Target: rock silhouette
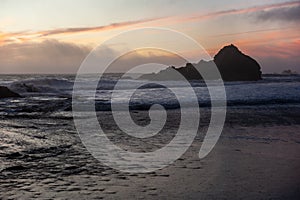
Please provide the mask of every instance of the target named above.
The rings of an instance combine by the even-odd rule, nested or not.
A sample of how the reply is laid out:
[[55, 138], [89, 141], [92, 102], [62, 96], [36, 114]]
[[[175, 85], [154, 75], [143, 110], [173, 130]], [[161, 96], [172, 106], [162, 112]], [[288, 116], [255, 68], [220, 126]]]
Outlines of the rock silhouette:
[[259, 80], [261, 79], [261, 75], [260, 66], [257, 61], [256, 61], [252, 58], [249, 56], [244, 54], [235, 46], [231, 44], [231, 45], [223, 47], [214, 57], [214, 61], [218, 68], [220, 72], [223, 79], [223, 80], [228, 81], [254, 81]]
[[17, 97], [21, 97], [20, 95], [12, 91], [6, 87], [2, 86], [0, 86], [0, 98], [10, 98]]
[[200, 60], [200, 62], [195, 64], [187, 63], [186, 66], [177, 68], [173, 67], [170, 67], [157, 73], [147, 74], [140, 77], [141, 79], [160, 80], [178, 80], [185, 78], [189, 80], [197, 80], [204, 78], [199, 74], [198, 70], [204, 71], [206, 75], [205, 79], [216, 79], [220, 78], [213, 73], [213, 66], [217, 66], [223, 80], [226, 81], [256, 81], [261, 79], [261, 75], [260, 66], [254, 59], [249, 56], [244, 54], [235, 46], [231, 44], [222, 48], [215, 56], [213, 61], [208, 61]]

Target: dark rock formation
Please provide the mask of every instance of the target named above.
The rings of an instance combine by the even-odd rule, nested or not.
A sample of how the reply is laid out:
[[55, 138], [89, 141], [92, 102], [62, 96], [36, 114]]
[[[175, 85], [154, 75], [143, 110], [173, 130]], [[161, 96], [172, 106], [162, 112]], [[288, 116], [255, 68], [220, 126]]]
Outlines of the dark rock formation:
[[228, 81], [253, 81], [260, 80], [261, 76], [260, 65], [252, 58], [251, 57], [244, 54], [235, 46], [231, 44], [231, 45], [223, 47], [215, 56], [214, 61], [218, 68], [220, 72], [223, 79], [223, 80]]
[[212, 79], [216, 79], [215, 74], [210, 72], [213, 68], [214, 65], [216, 65], [224, 81], [253, 81], [260, 80], [261, 76], [260, 65], [252, 58], [242, 53], [237, 47], [233, 45], [229, 45], [222, 48], [215, 56], [213, 61], [205, 61], [201, 60], [199, 63], [195, 64], [187, 63], [186, 66], [178, 68], [170, 67], [155, 74], [148, 74], [141, 76], [141, 79], [160, 80], [179, 80], [183, 78], [179, 74], [179, 73], [189, 80], [198, 80], [202, 78], [197, 69], [201, 69], [201, 70], [206, 72], [209, 76], [205, 78]]
[[0, 86], [0, 98], [10, 98], [17, 97], [21, 97], [20, 95], [12, 91], [6, 87], [2, 86]]
[[295, 71], [293, 71], [289, 69], [287, 70], [282, 71], [282, 73], [280, 74], [285, 75], [295, 75], [299, 74]]

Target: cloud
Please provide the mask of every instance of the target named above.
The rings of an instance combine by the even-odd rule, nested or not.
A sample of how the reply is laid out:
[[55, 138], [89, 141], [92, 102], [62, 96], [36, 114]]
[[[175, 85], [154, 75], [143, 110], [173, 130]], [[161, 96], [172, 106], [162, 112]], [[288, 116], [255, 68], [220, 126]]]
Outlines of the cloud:
[[23, 32], [17, 32], [11, 33], [1, 32], [0, 30], [0, 45], [11, 42], [14, 42], [15, 40], [14, 38], [27, 33]]
[[[201, 15], [176, 16], [157, 18], [146, 19], [115, 23], [102, 26], [64, 28], [45, 30], [34, 32], [14, 32], [10, 33], [0, 32], [0, 73], [75, 73], [83, 60], [92, 49], [87, 46], [77, 45], [72, 43], [60, 42], [56, 40], [49, 40], [50, 36], [61, 34], [69, 35], [79, 33], [84, 33], [110, 30], [137, 25], [150, 22], [154, 22], [161, 27], [164, 23], [169, 24], [183, 23], [191, 21], [196, 21], [207, 20], [220, 17], [234, 15], [247, 14], [246, 17], [252, 16], [261, 21], [273, 21], [277, 20], [286, 21], [295, 21], [299, 20], [300, 6], [300, 1], [287, 2], [250, 7], [238, 9], [222, 10]], [[259, 44], [261, 51], [258, 50], [257, 45], [253, 46], [253, 40], [244, 42], [241, 46], [246, 46], [253, 50], [249, 55], [257, 55], [262, 62], [264, 66], [274, 65], [280, 68], [279, 63], [294, 63], [293, 66], [300, 62], [296, 57], [299, 55], [297, 46], [287, 46], [281, 45], [275, 46], [271, 46], [267, 49], [262, 49], [261, 41]], [[131, 65], [137, 64], [142, 59], [149, 59], [165, 61], [170, 64], [175, 59], [169, 56], [156, 55], [146, 56], [139, 54], [123, 58]], [[265, 32], [270, 33], [272, 39], [278, 40], [278, 36], [272, 32], [278, 29], [265, 29], [263, 30], [254, 30], [224, 34], [214, 35], [219, 37], [259, 32]], [[115, 50], [111, 48], [108, 48], [102, 53], [108, 57], [114, 56]], [[127, 68], [124, 66], [115, 66], [117, 70]], [[268, 38], [262, 37], [263, 42], [270, 41]], [[272, 63], [276, 58], [282, 61]], [[290, 47], [292, 51], [287, 51]]]
[[[91, 47], [62, 42], [55, 40], [47, 40], [43, 42], [34, 42], [16, 43], [0, 46], [0, 73], [56, 73], [76, 73], [82, 62], [90, 52], [92, 49]], [[250, 45], [252, 42], [247, 43], [237, 42], [238, 46], [247, 54], [258, 60], [261, 65], [264, 72], [280, 72], [283, 70], [288, 68], [300, 72], [299, 48], [300, 40], [298, 39], [293, 39], [289, 42], [283, 41], [266, 45]], [[123, 72], [129, 70], [131, 67], [146, 63], [163, 63], [167, 66], [173, 65], [178, 66], [184, 65], [185, 61], [176, 56], [150, 49], [141, 51], [132, 52], [123, 56], [114, 62], [108, 72]], [[97, 55], [100, 54], [106, 58], [115, 58], [117, 51], [109, 47], [105, 47], [101, 52], [97, 52]]]
[[90, 51], [92, 49], [90, 47], [77, 45], [68, 43], [60, 42], [56, 40], [46, 40], [40, 43], [36, 42], [14, 43], [0, 46], [0, 73], [74, 73], [80, 65], [82, 61]]
[[272, 9], [289, 8], [293, 8], [293, 6], [298, 6], [300, 5], [300, 1], [289, 1], [287, 2], [280, 3], [274, 4], [270, 4], [258, 6], [251, 7], [238, 9], [221, 10], [219, 11], [209, 13], [202, 15], [194, 15], [181, 18], [178, 18], [177, 21], [178, 22], [198, 21], [205, 20], [218, 17], [229, 15], [244, 14], [251, 13], [255, 13], [266, 10]]
[[154, 18], [144, 19], [132, 21], [119, 22], [101, 26], [85, 27], [79, 27], [61, 28], [55, 29], [45, 30], [34, 32], [22, 32], [6, 33], [0, 32], [0, 45], [1, 45], [13, 42], [21, 42], [28, 41], [36, 39], [43, 39], [44, 37], [57, 35], [62, 34], [69, 35], [78, 33], [97, 32], [117, 29], [141, 24], [151, 22], [156, 22], [156, 26], [168, 25], [196, 21], [208, 20], [214, 18], [230, 15], [245, 14], [249, 14], [253, 13], [256, 17], [262, 20], [274, 19], [289, 20], [289, 19], [294, 20], [299, 19], [299, 11], [300, 1], [290, 1], [281, 3], [264, 5], [251, 7], [238, 9], [220, 10], [221, 11], [212, 12], [202, 15], [194, 14], [186, 16], [171, 16]]
[[[10, 74], [35, 73], [41, 74], [54, 73], [76, 73], [84, 59], [92, 50], [92, 48], [88, 46], [78, 45], [71, 43], [61, 42], [53, 39], [51, 40], [46, 40], [42, 42], [34, 42], [14, 43], [0, 46], [0, 73]], [[140, 50], [126, 54], [115, 61], [110, 67], [108, 72], [124, 72], [135, 66], [146, 63], [163, 63], [167, 66], [174, 65], [181, 65], [185, 62], [180, 57], [165, 53], [158, 50], [153, 50]], [[110, 47], [103, 47], [100, 51], [96, 51], [94, 55], [100, 55], [107, 59], [116, 59], [118, 54], [117, 50]], [[87, 71], [84, 73], [93, 73], [99, 67], [103, 67], [96, 58], [96, 62], [92, 64], [92, 71]]]
[[[282, 30], [282, 28], [268, 28], [266, 29], [253, 30], [247, 31], [238, 32], [230, 33], [225, 33], [213, 35], [209, 36], [211, 37], [220, 37], [233, 36], [246, 34], [255, 33], [271, 32], [275, 31]], [[293, 29], [296, 27], [287, 27], [284, 29]]]
[[114, 23], [102, 26], [88, 27], [67, 28], [57, 29], [43, 31], [37, 32], [41, 37], [44, 36], [54, 35], [61, 34], [70, 34], [86, 32], [94, 32], [110, 30], [135, 25], [153, 21], [161, 19], [159, 18], [152, 18], [150, 19], [145, 19], [133, 21], [129, 21], [117, 23]]
[[150, 73], [162, 70], [162, 66], [180, 66], [184, 65], [187, 61], [178, 55], [159, 49], [151, 48], [147, 48], [145, 49], [141, 49], [129, 52], [127, 54], [123, 55], [117, 59], [111, 64], [107, 70], [107, 72], [111, 73], [118, 72], [126, 72], [137, 66], [146, 65], [146, 66], [143, 70], [139, 70], [139, 72], [145, 72]]
[[55, 29], [45, 30], [34, 32], [29, 32], [27, 31], [6, 33], [4, 32], [0, 32], [0, 45], [1, 45], [14, 42], [21, 42], [28, 41], [36, 39], [43, 39], [43, 37], [64, 34], [70, 34], [68, 35], [79, 33], [94, 32], [98, 32], [117, 29], [136, 25], [149, 22], [155, 21], [160, 19], [162, 18], [150, 18], [148, 19], [144, 19], [132, 21], [128, 21], [116, 23], [112, 23], [107, 25], [100, 26], [86, 27], [81, 27], [61, 28]]
[[295, 22], [300, 20], [300, 5], [293, 7], [286, 7], [268, 10], [264, 10], [259, 12], [255, 14], [255, 18], [260, 21], [280, 21], [291, 22]]

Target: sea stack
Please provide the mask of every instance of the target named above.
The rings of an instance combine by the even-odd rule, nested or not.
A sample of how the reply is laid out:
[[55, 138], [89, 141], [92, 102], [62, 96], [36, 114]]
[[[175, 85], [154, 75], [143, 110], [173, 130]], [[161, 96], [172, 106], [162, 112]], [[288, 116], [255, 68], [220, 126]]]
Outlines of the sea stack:
[[183, 78], [178, 75], [178, 71], [182, 75], [188, 80], [201, 80], [202, 78], [198, 72], [201, 68], [201, 71], [206, 71], [208, 76], [205, 78], [212, 79], [216, 78], [215, 74], [209, 73], [213, 66], [217, 66], [223, 80], [224, 81], [254, 81], [261, 80], [261, 68], [257, 61], [249, 56], [244, 54], [235, 46], [232, 44], [222, 48], [219, 52], [215, 55], [214, 60], [208, 61], [200, 60], [199, 63], [194, 64], [188, 63], [185, 66], [177, 68], [173, 67], [170, 67], [157, 73], [147, 74], [140, 77], [140, 79], [159, 80], [180, 80]]
[[253, 81], [260, 80], [261, 78], [261, 68], [257, 61], [252, 58], [249, 56], [242, 53], [237, 47], [232, 44], [231, 45], [223, 47], [214, 57], [214, 61], [217, 66], [224, 81]]

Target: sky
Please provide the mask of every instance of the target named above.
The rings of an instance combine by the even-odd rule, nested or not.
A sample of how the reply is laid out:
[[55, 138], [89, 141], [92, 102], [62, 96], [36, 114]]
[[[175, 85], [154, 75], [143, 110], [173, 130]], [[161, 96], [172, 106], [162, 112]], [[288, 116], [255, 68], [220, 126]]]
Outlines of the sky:
[[[112, 1], [106, 0], [63, 0], [28, 0], [24, 1], [12, 0], [0, 0], [0, 73], [75, 73], [84, 59], [92, 49], [117, 34], [137, 28], [150, 27], [168, 28], [185, 34], [197, 41], [212, 57], [225, 45], [234, 44], [244, 53], [256, 59], [261, 65], [263, 73], [280, 73], [287, 68], [300, 73], [300, 1], [262, 0], [243, 1], [239, 0], [216, 1], [196, 0], [116, 0]], [[126, 48], [126, 42], [123, 44], [107, 46], [107, 51], [103, 52], [104, 55], [110, 56], [120, 48]], [[196, 60], [201, 57], [190, 49], [189, 54]], [[143, 55], [131, 56], [132, 63]], [[154, 54], [159, 58], [163, 56]], [[176, 45], [176, 41], [172, 42]]]

